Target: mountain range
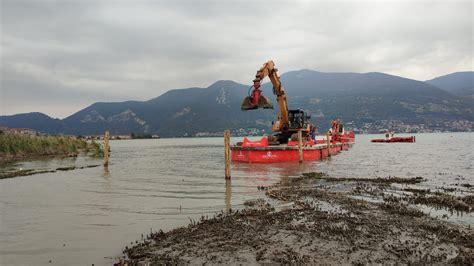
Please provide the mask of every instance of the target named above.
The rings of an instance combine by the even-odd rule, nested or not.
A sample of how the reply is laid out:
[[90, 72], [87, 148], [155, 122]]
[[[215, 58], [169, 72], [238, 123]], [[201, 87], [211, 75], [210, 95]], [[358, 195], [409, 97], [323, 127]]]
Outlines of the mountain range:
[[[300, 70], [285, 73], [281, 75], [282, 84], [286, 92], [290, 109], [302, 108], [311, 114], [313, 123], [319, 128], [327, 129], [332, 118], [339, 118], [351, 128], [363, 129], [367, 132], [398, 125], [429, 128], [442, 130], [457, 125], [450, 130], [474, 130], [474, 72], [459, 72], [435, 78], [424, 82], [377, 72], [365, 73], [327, 73], [310, 70]], [[107, 129], [113, 134], [148, 133], [157, 134], [164, 137], [179, 136], [193, 136], [204, 133], [221, 132], [225, 129], [244, 130], [251, 128], [259, 130], [269, 130], [278, 110], [263, 110], [241, 111], [240, 106], [243, 98], [248, 95], [250, 86], [227, 80], [220, 80], [205, 88], [191, 88], [171, 90], [149, 101], [97, 102], [63, 119], [55, 119], [41, 113], [31, 113], [6, 116], [0, 116], [0, 126], [30, 128], [53, 134], [75, 134], [88, 135], [101, 134]], [[262, 86], [265, 95], [275, 101], [270, 82]]]
[[474, 98], [473, 72], [458, 72], [439, 77], [426, 81], [427, 83], [440, 88], [458, 96], [466, 96]]

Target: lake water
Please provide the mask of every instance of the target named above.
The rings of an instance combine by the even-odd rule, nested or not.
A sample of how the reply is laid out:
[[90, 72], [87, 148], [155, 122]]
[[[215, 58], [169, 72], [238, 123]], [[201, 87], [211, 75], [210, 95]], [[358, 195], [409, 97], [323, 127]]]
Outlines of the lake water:
[[[445, 133], [441, 134], [416, 134], [417, 143], [370, 143], [370, 139], [383, 136], [357, 135], [354, 147], [325, 161], [299, 163], [269, 164], [232, 164], [232, 182], [224, 181], [223, 138], [215, 138], [111, 141], [111, 165], [106, 169], [99, 167], [13, 178], [0, 180], [0, 265], [48, 265], [52, 264], [61, 265], [110, 265], [121, 253], [123, 248], [147, 233], [161, 229], [165, 231], [189, 223], [190, 219], [196, 220], [203, 215], [212, 216], [217, 212], [231, 208], [241, 208], [244, 201], [264, 196], [264, 192], [258, 191], [257, 186], [268, 186], [285, 177], [298, 175], [303, 172], [322, 171], [334, 176], [382, 177], [393, 176], [410, 177], [421, 176], [427, 179], [421, 186], [433, 188], [461, 183], [474, 184], [474, 133]], [[59, 167], [101, 164], [101, 160], [82, 157], [59, 160], [24, 162], [12, 165], [16, 168], [53, 169]], [[463, 222], [471, 223], [471, 215]], [[242, 139], [232, 138], [233, 143]]]

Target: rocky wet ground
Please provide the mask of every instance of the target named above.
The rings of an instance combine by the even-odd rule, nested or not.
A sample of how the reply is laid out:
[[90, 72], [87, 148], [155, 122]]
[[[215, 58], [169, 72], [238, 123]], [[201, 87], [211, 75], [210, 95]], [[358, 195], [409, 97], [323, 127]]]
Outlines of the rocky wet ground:
[[[425, 180], [421, 177], [411, 178], [392, 177], [371, 179], [330, 177], [320, 173], [309, 173], [297, 178], [288, 178], [271, 187], [265, 188], [267, 198], [249, 201], [242, 210], [222, 212], [212, 217], [202, 217], [200, 221], [193, 221], [186, 227], [178, 228], [168, 232], [153, 232], [143, 238], [141, 242], [132, 243], [124, 249], [125, 259], [118, 260], [117, 265], [192, 264], [263, 264], [267, 263], [358, 264], [445, 264], [474, 265], [474, 232], [470, 225], [456, 224], [424, 212], [422, 206], [445, 209], [453, 213], [461, 212], [471, 217], [474, 207], [472, 186], [463, 185], [446, 187], [430, 190], [418, 187]], [[283, 207], [279, 207], [275, 202], [280, 202]]]

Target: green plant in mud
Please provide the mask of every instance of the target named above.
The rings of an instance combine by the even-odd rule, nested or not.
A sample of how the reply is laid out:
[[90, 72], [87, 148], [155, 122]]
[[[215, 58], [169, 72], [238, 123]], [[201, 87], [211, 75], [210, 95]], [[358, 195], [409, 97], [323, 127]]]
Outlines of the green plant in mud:
[[104, 153], [103, 146], [99, 143], [93, 140], [92, 140], [87, 147], [87, 151], [90, 152], [91, 156], [96, 157], [103, 157], [104, 155]]

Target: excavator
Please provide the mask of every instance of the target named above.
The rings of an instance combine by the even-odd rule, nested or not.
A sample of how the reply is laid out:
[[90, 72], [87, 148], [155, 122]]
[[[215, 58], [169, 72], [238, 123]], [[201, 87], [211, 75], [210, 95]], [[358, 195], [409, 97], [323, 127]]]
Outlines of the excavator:
[[310, 120], [310, 115], [300, 109], [289, 110], [288, 107], [286, 95], [277, 72], [274, 62], [271, 60], [267, 62], [257, 71], [255, 79], [253, 81], [253, 85], [250, 89], [254, 88], [249, 95], [242, 101], [241, 110], [252, 110], [260, 108], [265, 109], [273, 109], [273, 105], [271, 101], [262, 94], [261, 85], [261, 81], [268, 76], [273, 86], [273, 93], [277, 96], [278, 108], [277, 120], [273, 122], [272, 131], [277, 133], [274, 135], [269, 137], [269, 142], [276, 144], [284, 144], [288, 142], [288, 139], [295, 139], [298, 131], [302, 131], [303, 138], [309, 134], [312, 127]]

